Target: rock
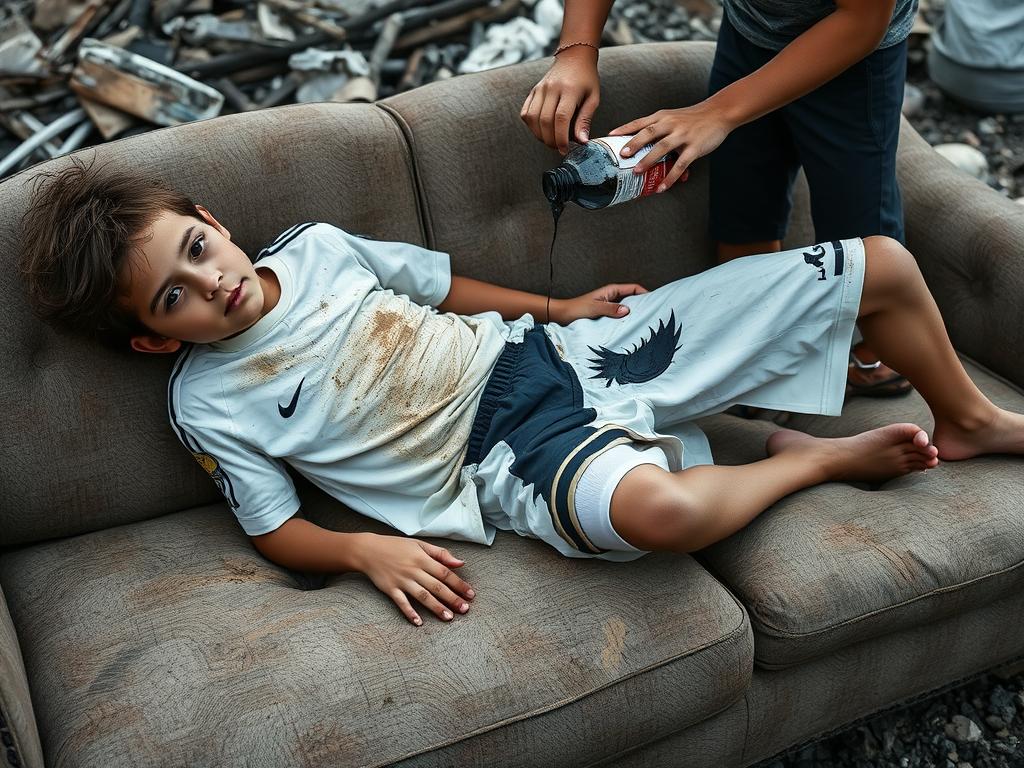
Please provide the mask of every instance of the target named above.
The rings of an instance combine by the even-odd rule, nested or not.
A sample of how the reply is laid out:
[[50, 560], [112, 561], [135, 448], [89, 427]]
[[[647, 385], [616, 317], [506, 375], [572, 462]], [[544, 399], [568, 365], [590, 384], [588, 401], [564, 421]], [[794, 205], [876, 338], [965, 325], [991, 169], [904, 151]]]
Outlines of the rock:
[[999, 731], [1005, 728], [1005, 723], [1001, 718], [995, 715], [990, 715], [985, 718], [985, 721], [993, 731]]
[[966, 173], [979, 179], [984, 179], [988, 171], [988, 163], [984, 154], [977, 149], [964, 144], [954, 143], [940, 144], [933, 148], [937, 152]]
[[991, 135], [1002, 132], [1002, 126], [995, 120], [991, 118], [987, 118], [980, 120], [977, 124], [978, 133], [985, 135]]
[[922, 91], [918, 87], [906, 82], [905, 86], [902, 107], [902, 113], [909, 118], [918, 115], [923, 109], [925, 101], [925, 97]]
[[1017, 198], [1015, 202], [1019, 204], [1024, 205], [1024, 196]]
[[976, 148], [981, 146], [981, 142], [975, 133], [969, 130], [965, 130], [961, 135], [962, 140], [969, 145]]
[[[1012, 723], [1016, 716], [1015, 698], [1013, 693], [1000, 685], [996, 685], [989, 695], [989, 709], [1007, 724]], [[1004, 182], [1007, 189], [1012, 188], [1013, 180], [1008, 178], [1000, 178], [1000, 183]]]
[[697, 39], [704, 40], [712, 40], [716, 39], [716, 35], [704, 20], [699, 17], [695, 16], [690, 19], [690, 26], [694, 33]]
[[947, 723], [945, 727], [946, 734], [951, 738], [961, 743], [978, 741], [982, 736], [982, 732], [979, 726], [972, 720], [962, 715], [955, 715], [951, 723]]

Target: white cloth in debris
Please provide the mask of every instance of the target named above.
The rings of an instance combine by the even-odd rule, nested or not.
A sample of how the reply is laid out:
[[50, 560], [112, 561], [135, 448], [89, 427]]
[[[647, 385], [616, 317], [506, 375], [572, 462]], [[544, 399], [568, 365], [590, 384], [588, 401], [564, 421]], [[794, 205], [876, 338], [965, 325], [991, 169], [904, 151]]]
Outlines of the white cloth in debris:
[[493, 25], [486, 30], [484, 42], [474, 48], [459, 66], [460, 73], [477, 72], [538, 58], [544, 54], [546, 48], [552, 37], [549, 31], [533, 20], [523, 17], [517, 17], [507, 22]]

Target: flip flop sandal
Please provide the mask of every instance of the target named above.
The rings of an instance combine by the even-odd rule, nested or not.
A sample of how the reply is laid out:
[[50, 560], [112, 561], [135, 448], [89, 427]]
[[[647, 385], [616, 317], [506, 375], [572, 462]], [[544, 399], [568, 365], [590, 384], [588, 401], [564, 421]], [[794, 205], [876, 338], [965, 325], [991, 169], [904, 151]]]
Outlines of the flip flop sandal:
[[[912, 387], [907, 379], [900, 374], [895, 372], [891, 377], [869, 384], [858, 384], [847, 382], [846, 391], [846, 398], [861, 396], [866, 397], [898, 397], [909, 393]], [[876, 370], [883, 364], [880, 360], [873, 363], [863, 363], [851, 350], [849, 367], [861, 370]]]

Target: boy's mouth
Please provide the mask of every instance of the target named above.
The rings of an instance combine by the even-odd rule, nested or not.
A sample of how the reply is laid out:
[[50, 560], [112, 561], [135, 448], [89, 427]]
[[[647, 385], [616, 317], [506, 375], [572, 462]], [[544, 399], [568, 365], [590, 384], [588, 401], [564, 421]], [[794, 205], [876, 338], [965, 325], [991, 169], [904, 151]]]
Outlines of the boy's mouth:
[[235, 289], [230, 293], [228, 297], [224, 314], [226, 315], [240, 303], [243, 295], [243, 288], [244, 278]]

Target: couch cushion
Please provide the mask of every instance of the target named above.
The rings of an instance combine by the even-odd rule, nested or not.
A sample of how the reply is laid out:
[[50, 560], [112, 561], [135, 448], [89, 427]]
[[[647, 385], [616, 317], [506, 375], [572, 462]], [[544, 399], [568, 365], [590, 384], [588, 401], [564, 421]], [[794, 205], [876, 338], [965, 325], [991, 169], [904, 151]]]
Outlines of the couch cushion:
[[[752, 635], [743, 607], [689, 556], [651, 556], [627, 565], [566, 559], [541, 543], [500, 532], [492, 548], [440, 541], [469, 562], [462, 570], [479, 593], [469, 613], [445, 624], [426, 615], [424, 627], [412, 627], [366, 579], [355, 574], [326, 577], [321, 588], [260, 558], [223, 504], [12, 551], [0, 557], [0, 576], [21, 638], [48, 766], [180, 765], [323, 766], [381, 764], [418, 754], [429, 765], [481, 764], [500, 754], [505, 765], [583, 765], [702, 720], [740, 698], [752, 675]], [[317, 519], [337, 516], [344, 528], [357, 519], [320, 495], [304, 495]]]
[[[838, 482], [817, 486], [783, 499], [738, 533], [702, 551], [698, 557], [748, 608], [755, 634], [755, 659], [762, 667], [779, 668], [801, 663], [859, 641], [926, 623], [991, 602], [1024, 584], [1024, 503], [1020, 482], [1022, 465], [1020, 457], [998, 456], [942, 464], [934, 470], [898, 478], [873, 491]], [[840, 418], [793, 416], [787, 424], [821, 436], [847, 435], [897, 421], [912, 421], [929, 430], [933, 424], [923, 400], [916, 393], [898, 400], [851, 399]], [[736, 463], [764, 456], [764, 438], [776, 427], [768, 422], [741, 422], [733, 417], [719, 416], [704, 422], [718, 462]], [[1020, 390], [967, 361], [968, 373], [998, 405], [1024, 413], [1024, 398]]]
[[[178, 510], [220, 498], [214, 485], [176, 440], [167, 422], [166, 383], [172, 360], [163, 356], [118, 354], [55, 331], [31, 316], [15, 266], [19, 249], [18, 223], [28, 204], [34, 172], [64, 166], [66, 158], [41, 165], [0, 184], [0, 357], [5, 363], [0, 386], [0, 435], [0, 548], [56, 536], [69, 535]], [[332, 104], [288, 107], [185, 125], [100, 146], [95, 152], [99, 161], [122, 167], [140, 167], [177, 187], [211, 210], [245, 249], [257, 249], [293, 223], [322, 219], [377, 237], [423, 243], [407, 146], [393, 120], [374, 106]]]
[[[451, 253], [455, 269], [463, 274], [513, 287], [546, 293], [548, 288], [548, 254], [552, 233], [552, 216], [541, 187], [541, 173], [561, 162], [559, 154], [536, 140], [518, 116], [522, 104], [533, 85], [551, 64], [550, 58], [424, 86], [381, 102], [402, 122], [408, 134], [423, 191], [425, 212], [433, 235], [432, 246]], [[674, 186], [668, 193], [598, 211], [588, 211], [570, 203], [561, 217], [554, 269], [554, 295], [576, 295], [610, 280], [641, 282], [650, 288], [714, 265], [713, 252], [707, 228], [707, 160], [694, 162], [689, 181]], [[606, 49], [601, 52], [602, 101], [591, 133], [595, 138], [632, 119], [666, 108], [696, 103], [705, 97], [714, 47], [712, 43], [652, 44]]]

